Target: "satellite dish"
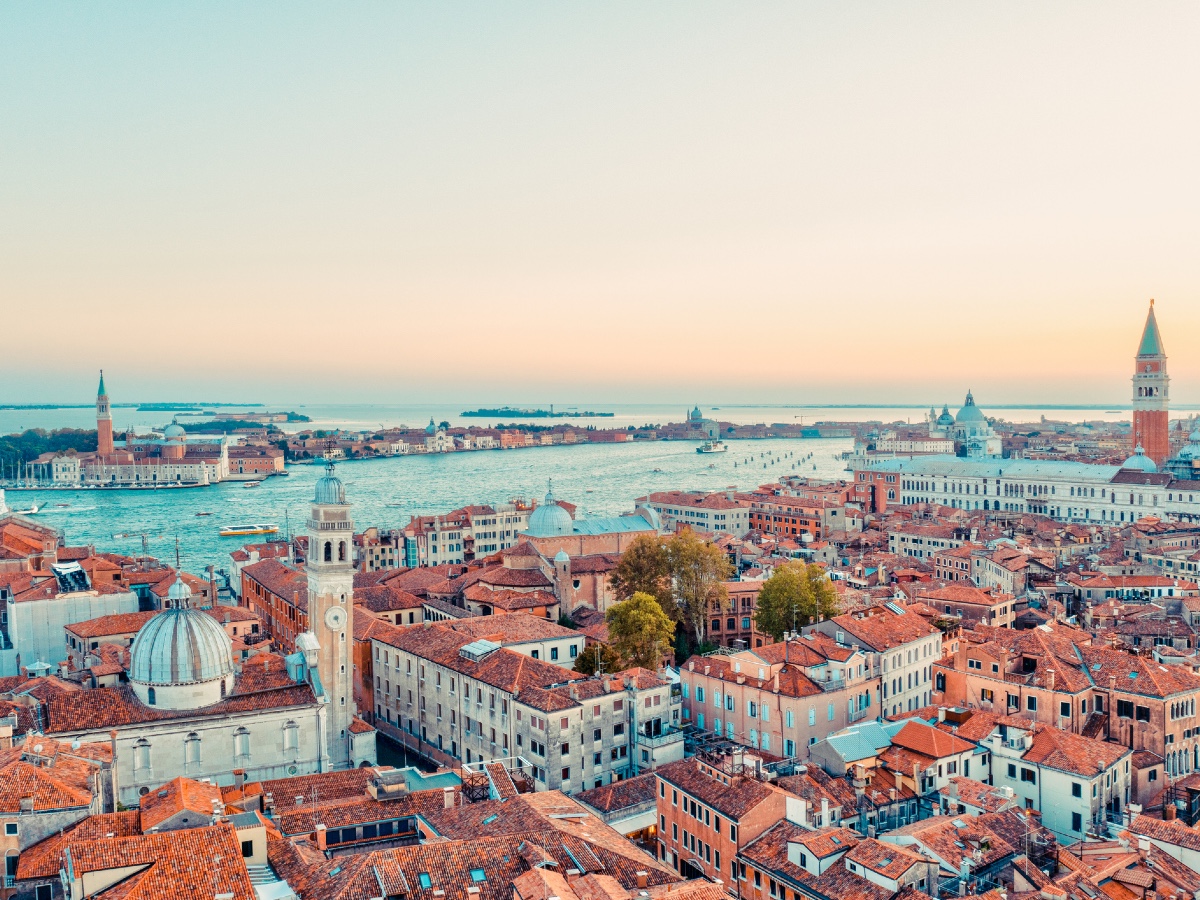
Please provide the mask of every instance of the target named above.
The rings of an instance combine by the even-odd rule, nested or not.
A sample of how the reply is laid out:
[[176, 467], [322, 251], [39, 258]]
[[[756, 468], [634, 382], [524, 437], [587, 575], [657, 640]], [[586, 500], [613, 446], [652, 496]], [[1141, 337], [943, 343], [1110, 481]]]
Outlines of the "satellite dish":
[[43, 745], [39, 743], [39, 744], [35, 745], [34, 750], [35, 754], [40, 755], [43, 751]]
[[81, 746], [81, 741], [77, 739], [72, 742], [71, 746], [72, 750], [79, 750]]

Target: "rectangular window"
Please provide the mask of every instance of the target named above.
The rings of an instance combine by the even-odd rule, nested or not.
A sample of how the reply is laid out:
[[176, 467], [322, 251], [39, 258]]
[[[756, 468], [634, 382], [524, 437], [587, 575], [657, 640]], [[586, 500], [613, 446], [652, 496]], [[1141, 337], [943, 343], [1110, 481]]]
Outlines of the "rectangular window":
[[1073, 797], [1080, 798], [1082, 797], [1082, 785], [1077, 782], [1073, 782], [1071, 786], [1071, 792]]
[[1072, 831], [1078, 833], [1082, 832], [1082, 818], [1081, 814], [1077, 812], [1072, 812]]

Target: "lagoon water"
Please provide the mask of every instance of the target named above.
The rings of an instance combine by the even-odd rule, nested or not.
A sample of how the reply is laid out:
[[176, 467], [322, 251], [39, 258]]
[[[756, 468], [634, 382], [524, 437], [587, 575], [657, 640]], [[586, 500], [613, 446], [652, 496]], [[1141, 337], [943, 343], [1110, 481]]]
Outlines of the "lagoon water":
[[[358, 528], [404, 526], [411, 515], [443, 513], [467, 504], [504, 502], [515, 497], [542, 498], [551, 478], [557, 497], [579, 505], [579, 515], [611, 515], [632, 510], [635, 498], [651, 490], [686, 489], [751, 488], [794, 472], [825, 478], [846, 477], [840, 454], [853, 448], [849, 439], [731, 441], [725, 454], [697, 454], [694, 442], [665, 442], [563, 446], [411, 456], [344, 462], [338, 466]], [[246, 522], [290, 523], [293, 533], [303, 528], [321, 465], [291, 465], [288, 477], [272, 477], [250, 490], [235, 482], [199, 488], [160, 490], [79, 490], [9, 491], [8, 506], [21, 510], [38, 503], [37, 521], [63, 529], [68, 543], [136, 555], [146, 534], [151, 555], [170, 559], [178, 535], [185, 568], [196, 572], [208, 564], [226, 568], [230, 551], [259, 538], [222, 538], [217, 533], [221, 525]]]
[[[442, 513], [467, 504], [504, 502], [515, 497], [540, 498], [553, 478], [556, 496], [580, 506], [580, 515], [611, 515], [632, 510], [634, 499], [650, 490], [748, 488], [794, 473], [824, 478], [846, 477], [841, 454], [853, 448], [849, 439], [729, 441], [727, 454], [699, 455], [693, 442], [582, 445], [429, 455], [347, 462], [339, 466], [358, 528], [404, 526], [412, 515]], [[153, 491], [11, 491], [7, 503], [16, 510], [39, 504], [38, 520], [63, 529], [67, 542], [131, 554], [140, 552], [143, 533], [152, 555], [170, 559], [178, 535], [186, 569], [197, 571], [210, 564], [225, 568], [230, 551], [258, 538], [221, 538], [217, 533], [222, 524], [272, 522], [302, 530], [320, 465], [293, 465], [289, 477], [271, 478], [252, 490], [234, 482], [202, 488]], [[312, 424], [283, 426], [289, 431], [304, 428], [370, 429], [385, 425], [423, 426], [432, 418], [458, 424], [496, 424], [484, 419], [457, 416], [467, 406], [433, 405], [299, 405], [271, 403], [269, 410], [293, 409], [311, 416]], [[927, 408], [755, 406], [704, 408], [705, 416], [741, 424], [834, 421], [919, 422]], [[583, 408], [615, 411], [613, 418], [535, 421], [541, 424], [568, 421], [580, 426], [619, 427], [681, 420], [687, 410], [663, 405], [596, 405]], [[0, 410], [0, 434], [26, 427], [95, 427], [91, 409], [52, 410]], [[995, 412], [1011, 421], [1122, 419], [1129, 414], [1115, 410], [1014, 408]], [[118, 430], [132, 425], [162, 427], [170, 415], [117, 407], [112, 413]]]

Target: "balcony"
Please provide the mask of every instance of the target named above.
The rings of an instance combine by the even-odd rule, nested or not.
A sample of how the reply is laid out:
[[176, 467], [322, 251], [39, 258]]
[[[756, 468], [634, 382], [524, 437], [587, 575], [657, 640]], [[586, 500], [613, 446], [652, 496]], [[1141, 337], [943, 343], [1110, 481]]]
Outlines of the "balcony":
[[842, 678], [819, 682], [815, 682], [823, 691], [830, 692], [840, 691], [846, 689], [847, 685], [846, 679]]
[[647, 735], [641, 732], [636, 733], [635, 740], [638, 745], [649, 748], [656, 749], [678, 742], [682, 742], [684, 738], [682, 730], [664, 730], [660, 735], [654, 736]]
[[847, 717], [847, 723], [850, 724], [863, 720], [869, 715], [869, 709], [864, 709], [848, 712]]

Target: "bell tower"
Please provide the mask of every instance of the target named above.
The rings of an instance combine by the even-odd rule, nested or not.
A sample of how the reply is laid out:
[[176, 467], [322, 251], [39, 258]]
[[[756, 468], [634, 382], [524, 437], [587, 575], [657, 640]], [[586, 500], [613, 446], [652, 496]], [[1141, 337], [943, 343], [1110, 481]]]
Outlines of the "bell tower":
[[102, 456], [110, 455], [114, 452], [113, 429], [109, 398], [107, 394], [102, 370], [101, 369], [96, 406], [97, 428], [97, 453]]
[[1135, 360], [1135, 370], [1133, 378], [1132, 446], [1144, 448], [1145, 455], [1151, 458], [1160, 469], [1170, 454], [1169, 439], [1169, 379], [1166, 366], [1167, 359], [1156, 320], [1152, 299]]
[[325, 728], [327, 753], [331, 770], [345, 768], [351, 764], [350, 743], [350, 726], [356, 714], [353, 689], [353, 666], [351, 650], [353, 639], [353, 525], [342, 482], [334, 475], [334, 465], [327, 451], [326, 475], [317, 481], [308, 524], [307, 577], [309, 629], [319, 645], [317, 669], [327, 705]]

